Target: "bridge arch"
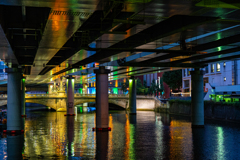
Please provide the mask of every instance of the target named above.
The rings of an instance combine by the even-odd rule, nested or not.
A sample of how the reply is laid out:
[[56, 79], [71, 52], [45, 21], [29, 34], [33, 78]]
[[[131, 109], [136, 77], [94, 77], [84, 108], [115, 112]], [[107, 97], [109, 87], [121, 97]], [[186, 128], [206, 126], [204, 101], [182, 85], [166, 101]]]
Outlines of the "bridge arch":
[[64, 99], [56, 98], [45, 99], [43, 98], [30, 98], [32, 99], [27, 99], [26, 98], [25, 103], [34, 103], [43, 105], [51, 108], [57, 111], [66, 111], [66, 99], [62, 98]]
[[[34, 111], [35, 108], [33, 107], [37, 107], [39, 110], [39, 108], [43, 109], [47, 109], [47, 110], [51, 109], [55, 111], [56, 111], [56, 110], [45, 105], [37, 103], [31, 103], [27, 102], [25, 103], [26, 109], [28, 106], [28, 109], [32, 110], [33, 108]], [[31, 108], [32, 108], [32, 109], [31, 109]]]
[[[25, 99], [25, 103], [34, 103], [43, 105], [51, 108], [57, 111], [66, 111], [66, 98], [44, 98], [40, 97], [38, 98], [27, 98]], [[122, 99], [110, 98], [109, 97], [108, 102], [121, 107], [125, 109], [129, 108], [128, 107], [128, 99]], [[74, 102], [74, 106], [85, 103], [91, 102], [95, 102], [95, 98], [75, 98]], [[1, 100], [0, 102], [0, 106], [7, 105], [7, 99], [5, 100]]]

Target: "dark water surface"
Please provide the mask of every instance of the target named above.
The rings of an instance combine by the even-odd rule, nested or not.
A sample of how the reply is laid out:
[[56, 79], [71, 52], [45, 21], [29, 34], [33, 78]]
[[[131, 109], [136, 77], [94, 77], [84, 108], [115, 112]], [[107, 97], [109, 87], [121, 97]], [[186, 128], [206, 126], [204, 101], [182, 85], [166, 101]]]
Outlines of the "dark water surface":
[[137, 159], [141, 160], [164, 159], [217, 159], [215, 160], [227, 159], [231, 160], [240, 159], [240, 124], [236, 123], [212, 121], [208, 120], [205, 123], [205, 128], [201, 129], [192, 129], [189, 117], [176, 116], [148, 111], [141, 111], [137, 112], [137, 116], [129, 116], [125, 111], [115, 112], [110, 112], [109, 119], [109, 125], [113, 130], [109, 132], [93, 132], [92, 129], [95, 125], [95, 113], [90, 113], [78, 114], [74, 117], [65, 117], [63, 112], [47, 112], [39, 111], [37, 112], [31, 112], [27, 113], [28, 117], [25, 121], [25, 134], [18, 136], [1, 136], [0, 143], [0, 159], [9, 159], [13, 160], [22, 159], [21, 156], [25, 159], [35, 160], [40, 159], [114, 159]]

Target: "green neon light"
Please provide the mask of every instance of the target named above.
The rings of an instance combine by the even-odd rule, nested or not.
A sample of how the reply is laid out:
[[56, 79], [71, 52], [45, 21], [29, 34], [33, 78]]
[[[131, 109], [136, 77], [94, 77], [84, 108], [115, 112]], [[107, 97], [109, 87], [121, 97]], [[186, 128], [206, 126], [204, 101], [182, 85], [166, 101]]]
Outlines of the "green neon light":
[[118, 88], [113, 88], [112, 91], [113, 89], [113, 94], [118, 94]]
[[81, 88], [79, 88], [79, 93], [82, 94], [83, 94], [83, 89]]
[[[218, 51], [221, 51], [222, 50], [221, 47], [218, 47]], [[221, 58], [221, 55], [219, 55], [218, 58]]]
[[230, 4], [217, 0], [212, 1], [208, 0], [202, 0], [202, 1], [196, 4], [196, 6], [206, 7], [213, 8], [220, 8], [218, 9], [223, 8], [238, 9], [240, 9], [239, 4], [240, 6], [239, 2], [233, 3], [235, 4]]

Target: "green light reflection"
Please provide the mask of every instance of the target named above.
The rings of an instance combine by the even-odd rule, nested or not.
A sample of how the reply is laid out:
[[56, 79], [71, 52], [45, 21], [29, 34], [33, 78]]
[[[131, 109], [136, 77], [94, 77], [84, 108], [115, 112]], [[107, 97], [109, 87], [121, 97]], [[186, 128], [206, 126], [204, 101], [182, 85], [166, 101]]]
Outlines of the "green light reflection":
[[223, 154], [225, 153], [224, 142], [224, 135], [223, 137], [224, 133], [222, 127], [217, 127], [217, 133], [218, 131], [217, 138], [218, 147], [217, 151], [218, 149], [217, 155], [217, 159], [220, 159], [218, 160], [223, 159], [224, 159]]
[[135, 135], [135, 126], [132, 124], [130, 124], [130, 139], [129, 154], [129, 158], [131, 159], [135, 159], [135, 146], [134, 148], [135, 141], [135, 137], [134, 139]]

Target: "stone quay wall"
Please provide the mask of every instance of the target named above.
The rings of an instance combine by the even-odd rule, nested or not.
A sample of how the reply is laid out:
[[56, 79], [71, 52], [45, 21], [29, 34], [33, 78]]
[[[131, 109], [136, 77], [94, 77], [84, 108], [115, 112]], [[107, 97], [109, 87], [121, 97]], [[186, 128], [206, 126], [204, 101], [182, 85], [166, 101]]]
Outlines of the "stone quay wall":
[[[240, 122], [240, 103], [235, 103], [217, 102], [205, 101], [204, 104], [204, 117], [208, 119], [211, 119], [229, 121]], [[182, 115], [187, 116], [191, 116], [191, 101], [178, 101], [174, 102], [170, 102], [169, 104], [169, 107], [167, 112], [170, 114]], [[159, 112], [161, 112], [161, 109], [158, 109]]]

